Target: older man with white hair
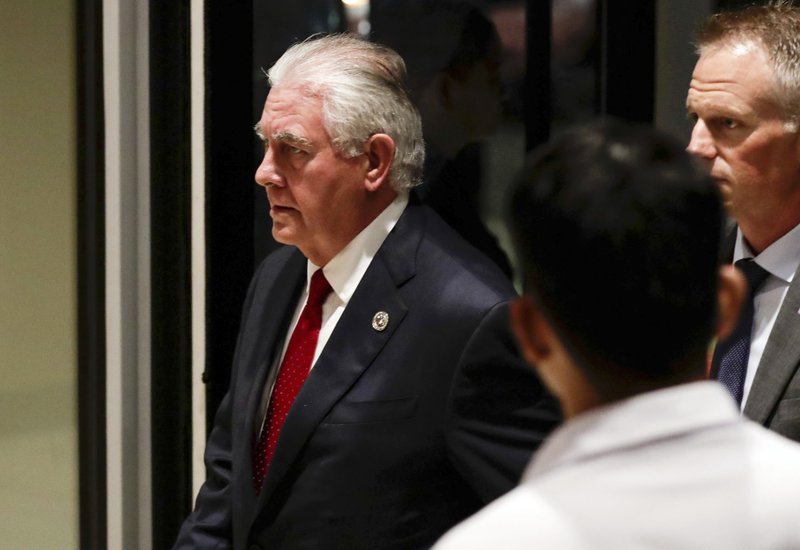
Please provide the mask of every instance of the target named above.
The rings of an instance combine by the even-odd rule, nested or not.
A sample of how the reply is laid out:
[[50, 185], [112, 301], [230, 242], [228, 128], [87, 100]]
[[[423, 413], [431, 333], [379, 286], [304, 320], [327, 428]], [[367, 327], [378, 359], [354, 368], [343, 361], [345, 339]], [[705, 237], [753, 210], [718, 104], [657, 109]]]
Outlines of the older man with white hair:
[[208, 477], [174, 547], [179, 548], [419, 548], [430, 546], [446, 529], [513, 486], [532, 452], [559, 419], [558, 406], [519, 357], [508, 329], [507, 302], [515, 293], [502, 273], [409, 192], [420, 179], [424, 154], [419, 117], [405, 93], [403, 60], [390, 49], [346, 35], [317, 37], [291, 47], [268, 72], [272, 87], [255, 131], [264, 144], [264, 157], [254, 179], [267, 190], [274, 238], [285, 245], [260, 264], [246, 299], [229, 392], [222, 403], [206, 451]]

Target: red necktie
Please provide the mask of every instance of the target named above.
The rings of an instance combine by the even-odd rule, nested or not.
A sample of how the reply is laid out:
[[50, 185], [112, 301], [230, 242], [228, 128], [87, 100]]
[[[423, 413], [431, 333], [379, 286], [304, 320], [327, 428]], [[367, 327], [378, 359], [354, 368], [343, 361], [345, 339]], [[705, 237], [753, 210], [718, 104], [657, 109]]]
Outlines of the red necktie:
[[253, 480], [256, 490], [260, 491], [266, 472], [273, 456], [278, 438], [284, 421], [311, 368], [321, 326], [322, 304], [332, 290], [321, 269], [312, 274], [308, 299], [292, 334], [277, 376], [267, 410], [265, 422], [253, 454]]

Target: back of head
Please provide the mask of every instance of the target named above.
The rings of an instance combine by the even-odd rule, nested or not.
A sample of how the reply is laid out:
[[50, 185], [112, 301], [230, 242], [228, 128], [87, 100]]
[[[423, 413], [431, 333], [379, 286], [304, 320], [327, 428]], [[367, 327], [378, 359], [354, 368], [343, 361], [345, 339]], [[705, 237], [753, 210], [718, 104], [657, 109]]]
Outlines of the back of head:
[[787, 122], [792, 124], [795, 131], [800, 123], [800, 8], [793, 6], [791, 0], [774, 0], [763, 5], [753, 5], [737, 10], [723, 11], [708, 18], [698, 30], [695, 37], [695, 44], [698, 54], [721, 47], [745, 48], [753, 44], [763, 47], [771, 64], [775, 80], [772, 92], [775, 101], [781, 108]]
[[335, 148], [344, 155], [350, 157], [359, 154], [365, 141], [375, 133], [385, 133], [393, 139], [396, 149], [389, 177], [392, 185], [397, 191], [407, 190], [420, 182], [424, 157], [424, 145], [419, 114], [408, 97], [405, 87], [405, 65], [401, 57], [390, 48], [364, 40], [352, 35], [340, 34], [314, 36], [289, 48], [269, 70], [268, 75], [271, 86], [296, 86], [305, 93], [321, 98], [324, 124]]
[[525, 286], [542, 306], [570, 354], [599, 392], [613, 398], [636, 391], [685, 381], [702, 376], [715, 313], [719, 245], [723, 223], [722, 209], [715, 183], [676, 140], [651, 128], [630, 126], [616, 121], [604, 121], [570, 131], [532, 154], [518, 178], [510, 210], [515, 244], [525, 272]]

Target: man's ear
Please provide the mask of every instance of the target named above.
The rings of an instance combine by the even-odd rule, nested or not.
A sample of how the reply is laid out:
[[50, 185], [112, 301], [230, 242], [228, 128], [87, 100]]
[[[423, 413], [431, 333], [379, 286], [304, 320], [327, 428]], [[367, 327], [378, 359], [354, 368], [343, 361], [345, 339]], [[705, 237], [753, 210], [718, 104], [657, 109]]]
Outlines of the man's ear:
[[718, 304], [718, 315], [715, 333], [718, 339], [722, 339], [731, 334], [735, 327], [739, 317], [740, 312], [748, 291], [746, 279], [740, 271], [732, 265], [725, 265], [720, 268], [719, 273]]
[[379, 189], [388, 179], [389, 169], [395, 156], [395, 145], [393, 140], [388, 134], [378, 133], [371, 136], [367, 141], [365, 147], [365, 155], [367, 159], [367, 170], [365, 176], [365, 184], [367, 191], [373, 192]]
[[545, 360], [551, 355], [552, 351], [548, 338], [552, 332], [543, 315], [533, 300], [528, 296], [523, 295], [509, 304], [511, 327], [524, 357], [527, 362], [533, 365], [537, 364]]

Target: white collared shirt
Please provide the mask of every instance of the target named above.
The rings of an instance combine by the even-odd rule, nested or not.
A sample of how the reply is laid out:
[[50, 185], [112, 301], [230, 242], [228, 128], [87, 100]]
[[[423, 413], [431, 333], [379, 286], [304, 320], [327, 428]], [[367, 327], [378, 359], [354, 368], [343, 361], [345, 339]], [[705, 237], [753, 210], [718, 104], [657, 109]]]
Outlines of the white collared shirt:
[[[322, 306], [322, 323], [312, 364], [313, 367], [371, 262], [386, 238], [396, 224], [408, 204], [408, 194], [400, 194], [395, 200], [334, 257], [321, 269], [333, 290]], [[277, 363], [280, 364], [288, 346], [288, 342], [307, 300], [311, 276], [320, 268], [308, 260], [306, 285], [299, 299]]]
[[[399, 194], [396, 199], [334, 257], [321, 269], [333, 290], [323, 304], [321, 326], [311, 368], [315, 365], [346, 307], [373, 259], [388, 235], [397, 223], [408, 203], [408, 194]], [[291, 322], [284, 338], [280, 354], [274, 357], [263, 391], [259, 408], [259, 415], [262, 419], [258, 430], [263, 429], [267, 408], [278, 372], [278, 367], [281, 363], [288, 347], [288, 343], [307, 301], [311, 277], [320, 268], [308, 260], [306, 284], [298, 300]]]
[[494, 548], [508, 550], [539, 548], [564, 550], [647, 549], [711, 549], [744, 550], [800, 548], [800, 486], [797, 482], [800, 445], [741, 418], [730, 395], [717, 381], [701, 381], [646, 393], [577, 415], [553, 432], [533, 458], [519, 486], [450, 531], [434, 546], [434, 550], [460, 550]]
[[737, 232], [733, 258], [734, 263], [743, 258], [753, 258], [757, 264], [771, 274], [754, 295], [754, 315], [749, 358], [744, 384], [741, 408], [743, 410], [748, 398], [759, 363], [783, 302], [800, 263], [800, 224], [755, 256], [745, 241], [740, 228]]

